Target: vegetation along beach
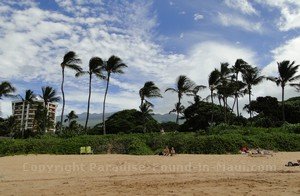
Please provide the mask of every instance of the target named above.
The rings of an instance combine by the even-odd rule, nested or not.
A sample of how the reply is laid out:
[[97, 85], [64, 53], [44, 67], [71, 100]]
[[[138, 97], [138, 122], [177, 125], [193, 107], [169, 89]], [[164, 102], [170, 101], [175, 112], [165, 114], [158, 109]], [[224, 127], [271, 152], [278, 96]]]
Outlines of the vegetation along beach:
[[33, 0], [0, 1], [0, 195], [300, 195], [300, 33], [300, 0], [274, 0], [270, 1], [252, 0], [185, 0], [57, 0], [53, 1]]

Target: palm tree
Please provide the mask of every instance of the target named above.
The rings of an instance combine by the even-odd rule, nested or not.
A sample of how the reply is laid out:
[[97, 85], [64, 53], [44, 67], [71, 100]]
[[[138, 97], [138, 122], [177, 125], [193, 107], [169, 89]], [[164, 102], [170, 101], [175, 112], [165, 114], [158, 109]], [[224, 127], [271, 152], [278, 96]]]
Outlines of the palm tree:
[[219, 99], [219, 103], [221, 98], [223, 100], [224, 116], [224, 120], [226, 124], [227, 122], [227, 109], [228, 105], [227, 103], [228, 97], [232, 96], [234, 93], [234, 85], [232, 81], [233, 79], [233, 77], [231, 73], [231, 69], [229, 67], [228, 69], [229, 63], [221, 63], [220, 70], [217, 70], [218, 74], [217, 74], [219, 78], [218, 78], [216, 87]]
[[[242, 72], [242, 78], [247, 87], [247, 92], [249, 96], [249, 106], [251, 102], [252, 86], [253, 86], [257, 85], [262, 82], [265, 77], [264, 76], [260, 76], [260, 72], [258, 68], [256, 67], [247, 66]], [[250, 106], [249, 109], [250, 118], [252, 118], [252, 112]]]
[[43, 99], [44, 103], [44, 107], [47, 107], [48, 103], [58, 102], [60, 101], [60, 97], [56, 95], [58, 94], [57, 93], [55, 89], [52, 88], [54, 87], [47, 86], [46, 87], [42, 87], [42, 93], [41, 98]]
[[[75, 52], [71, 51], [69, 51], [69, 52], [65, 54], [63, 58], [63, 62], [61, 63], [62, 73], [62, 78], [61, 87], [63, 106], [62, 104], [61, 119], [61, 125], [63, 124], [63, 120], [65, 104], [64, 83], [64, 78], [65, 68], [67, 68], [73, 70], [75, 70], [78, 74], [78, 72], [82, 72], [82, 68], [78, 65], [82, 62], [81, 61], [77, 56]], [[62, 129], [62, 126], [61, 127]]]
[[75, 112], [75, 111], [72, 110], [66, 117], [66, 120], [65, 118], [64, 122], [68, 122], [68, 123], [70, 127], [70, 123], [76, 119], [78, 118], [78, 117]]
[[[235, 80], [238, 85], [238, 78], [239, 73], [243, 70], [248, 63], [242, 59], [237, 59], [233, 67], [232, 66], [232, 70], [235, 74]], [[237, 87], [236, 89], [235, 93], [235, 97], [237, 112], [237, 116], [239, 116], [239, 104], [238, 100], [239, 94], [238, 92], [239, 90]], [[240, 86], [236, 86], [238, 87]]]
[[59, 102], [61, 97], [57, 96], [57, 94], [56, 90], [49, 86], [45, 86], [47, 87], [42, 87], [42, 93], [41, 98], [43, 99], [44, 105], [45, 111], [46, 109], [45, 115], [43, 119], [44, 119], [43, 125], [44, 129], [44, 133], [46, 131], [47, 127], [48, 112], [47, 109], [48, 103]]
[[127, 65], [123, 63], [121, 59], [119, 57], [112, 55], [104, 65], [103, 68], [107, 73], [107, 82], [106, 87], [103, 104], [103, 113], [102, 117], [103, 127], [103, 132], [104, 136], [106, 134], [105, 119], [105, 106], [107, 94], [109, 86], [110, 77], [112, 73], [119, 74], [123, 74], [123, 68], [126, 68], [127, 66]]
[[26, 90], [25, 93], [25, 97], [23, 97], [19, 95], [19, 96], [22, 100], [23, 104], [22, 111], [21, 123], [22, 139], [24, 136], [24, 130], [26, 129], [28, 121], [27, 120], [25, 126], [22, 124], [24, 124], [25, 110], [25, 106], [27, 109], [27, 116], [26, 114], [27, 118], [29, 114], [28, 115], [29, 109], [28, 111], [29, 105], [30, 104], [34, 101], [35, 97], [34, 92], [31, 90]]
[[[15, 96], [11, 93], [14, 93], [16, 90], [9, 82], [5, 81], [3, 82], [1, 82], [0, 85], [0, 99], [2, 99], [2, 97], [13, 97]], [[2, 115], [1, 106], [0, 108], [0, 116]]]
[[85, 125], [85, 131], [87, 131], [87, 127], [89, 119], [90, 104], [91, 94], [92, 76], [94, 75], [99, 78], [101, 79], [105, 79], [105, 76], [102, 75], [102, 71], [103, 67], [104, 64], [102, 59], [98, 57], [92, 57], [89, 62], [89, 71], [85, 71], [79, 72], [76, 74], [76, 77], [78, 77], [82, 75], [88, 74], [89, 76], [89, 93], [88, 98], [87, 113]]
[[2, 97], [13, 97], [16, 96], [11, 93], [14, 93], [16, 91], [15, 87], [13, 87], [11, 83], [7, 81], [3, 81], [5, 82], [1, 82], [0, 85], [0, 99], [2, 99]]
[[297, 91], [300, 92], [300, 83], [296, 84], [298, 83], [294, 83], [290, 85], [293, 86], [295, 88], [296, 88]]
[[219, 78], [219, 71], [216, 69], [212, 71], [209, 76], [208, 81], [210, 91], [210, 95], [212, 106], [212, 113], [211, 122], [213, 122], [213, 118], [214, 110], [213, 112], [214, 104], [214, 98], [213, 100], [214, 91], [215, 91], [218, 84]]
[[147, 129], [146, 122], [146, 121], [148, 118], [148, 116], [153, 114], [153, 110], [151, 109], [152, 105], [147, 102], [146, 102], [144, 103], [139, 107], [142, 115], [143, 121], [143, 132], [145, 133]]
[[192, 90], [191, 93], [187, 93], [188, 96], [193, 96], [194, 98], [194, 103], [196, 104], [200, 102], [201, 98], [198, 94], [199, 91], [204, 89], [207, 87], [203, 85], [199, 85], [195, 86]]
[[285, 87], [287, 84], [292, 85], [289, 83], [297, 80], [300, 79], [300, 75], [297, 75], [296, 77], [297, 70], [299, 67], [299, 65], [294, 65], [295, 63], [295, 61], [291, 62], [288, 60], [284, 60], [286, 61], [278, 62], [277, 61], [279, 77], [268, 77], [267, 79], [272, 81], [276, 83], [277, 86], [281, 86], [282, 92], [282, 117], [284, 122], [285, 120], [285, 110], [284, 112], [285, 106], [284, 99]]
[[[178, 102], [175, 106], [175, 110], [177, 113], [176, 122], [178, 125], [179, 114], [180, 114], [181, 100], [184, 94], [192, 93], [193, 88], [195, 87], [195, 83], [186, 76], [182, 75], [180, 75], [177, 79], [176, 84], [176, 88], [168, 88], [164, 91], [166, 92], [169, 91], [177, 93], [178, 97]], [[175, 111], [173, 110], [172, 110], [173, 112]]]
[[156, 86], [154, 82], [150, 81], [146, 81], [148, 82], [145, 82], [144, 86], [139, 90], [139, 94], [141, 99], [141, 102], [140, 107], [142, 107], [144, 103], [144, 101], [145, 101], [151, 105], [153, 106], [153, 104], [146, 100], [145, 99], [145, 98], [162, 97], [161, 92], [160, 94], [160, 89]]
[[174, 113], [178, 114], [177, 115], [176, 119], [176, 123], [178, 124], [179, 118], [179, 114], [183, 114], [185, 108], [182, 104], [178, 102], [178, 103], [175, 104], [175, 108], [170, 111], [169, 114]]

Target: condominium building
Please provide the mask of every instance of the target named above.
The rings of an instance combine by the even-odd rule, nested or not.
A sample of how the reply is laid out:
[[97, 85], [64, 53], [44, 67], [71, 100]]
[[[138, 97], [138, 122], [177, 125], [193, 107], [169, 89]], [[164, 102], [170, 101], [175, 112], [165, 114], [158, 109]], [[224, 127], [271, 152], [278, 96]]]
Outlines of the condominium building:
[[[27, 130], [37, 131], [34, 122], [37, 109], [40, 104], [44, 105], [44, 104], [43, 100], [37, 98], [31, 103], [26, 103], [23, 101], [13, 101], [12, 104], [12, 113], [16, 118], [17, 123], [20, 125], [20, 129], [25, 128], [25, 130], [29, 129]], [[55, 128], [56, 120], [55, 116], [57, 107], [57, 104], [53, 103], [48, 103], [47, 108], [50, 121], [52, 121], [54, 126], [46, 131], [49, 132], [55, 132]]]

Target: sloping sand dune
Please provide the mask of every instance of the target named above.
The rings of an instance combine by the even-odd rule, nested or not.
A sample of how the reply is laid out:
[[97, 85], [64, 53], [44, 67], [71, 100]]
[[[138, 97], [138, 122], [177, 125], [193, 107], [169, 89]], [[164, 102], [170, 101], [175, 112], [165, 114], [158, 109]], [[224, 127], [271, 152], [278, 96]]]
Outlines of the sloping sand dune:
[[150, 156], [110, 155], [43, 155], [13, 156], [0, 158], [0, 195], [146, 195], [239, 195], [300, 195], [300, 167], [289, 168], [284, 166], [288, 161], [295, 161], [300, 158], [300, 152], [287, 152], [285, 153], [277, 153], [272, 157], [251, 157], [243, 155], [179, 155], [172, 157]]

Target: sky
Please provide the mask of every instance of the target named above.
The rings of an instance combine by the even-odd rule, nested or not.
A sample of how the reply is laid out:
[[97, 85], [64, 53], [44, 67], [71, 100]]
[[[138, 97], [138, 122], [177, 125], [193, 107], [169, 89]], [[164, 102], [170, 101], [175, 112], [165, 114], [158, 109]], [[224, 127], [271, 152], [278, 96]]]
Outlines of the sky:
[[[118, 55], [128, 67], [123, 75], [112, 75], [111, 83], [107, 100], [107, 112], [113, 112], [125, 109], [138, 108], [140, 102], [138, 92], [146, 81], [154, 81], [161, 90], [164, 97], [152, 100], [155, 105], [154, 112], [163, 114], [169, 112], [174, 106], [177, 96], [169, 92], [163, 93], [167, 87], [174, 87], [176, 79], [179, 75], [186, 75], [198, 84], [207, 86], [208, 75], [215, 68], [219, 68], [221, 62], [228, 62], [231, 66], [240, 57], [252, 65], [260, 68], [263, 75], [270, 76], [277, 76], [277, 62], [288, 60], [300, 62], [300, 0], [294, 0], [144, 0], [35, 0], [21, 0], [15, 1], [0, 0], [0, 81], [10, 81], [17, 89], [18, 94], [24, 95], [26, 89], [31, 89], [37, 94], [41, 94], [41, 87], [49, 85], [55, 88], [60, 96], [61, 70], [60, 64], [65, 53], [69, 51], [75, 51], [82, 60], [82, 68], [87, 71], [89, 59], [96, 56], [106, 60], [112, 55]], [[66, 70], [65, 88], [66, 98], [66, 113], [74, 110], [78, 113], [86, 112], [88, 89], [88, 77], [75, 78], [73, 70]], [[101, 113], [105, 85], [105, 81], [93, 77], [91, 113]], [[280, 99], [281, 89], [268, 80], [253, 88], [253, 99], [258, 96], [274, 96]], [[11, 100], [5, 99], [0, 101], [4, 118], [11, 114]], [[293, 88], [287, 87], [286, 92], [286, 98], [300, 95]], [[209, 93], [207, 89], [198, 93], [204, 99]], [[244, 96], [240, 102], [245, 105], [248, 99]], [[183, 103], [187, 106], [190, 98], [185, 98]], [[62, 109], [59, 103], [57, 116]]]

